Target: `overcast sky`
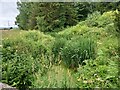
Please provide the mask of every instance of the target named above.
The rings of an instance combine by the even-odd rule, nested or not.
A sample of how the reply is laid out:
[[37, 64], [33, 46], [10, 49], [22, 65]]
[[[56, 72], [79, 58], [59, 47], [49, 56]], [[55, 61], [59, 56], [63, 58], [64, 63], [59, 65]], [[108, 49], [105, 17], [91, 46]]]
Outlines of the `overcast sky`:
[[8, 27], [8, 23], [9, 21], [9, 26], [15, 26], [15, 19], [16, 21], [15, 17], [19, 14], [19, 11], [17, 9], [17, 3], [16, 5], [17, 0], [0, 0], [0, 27]]

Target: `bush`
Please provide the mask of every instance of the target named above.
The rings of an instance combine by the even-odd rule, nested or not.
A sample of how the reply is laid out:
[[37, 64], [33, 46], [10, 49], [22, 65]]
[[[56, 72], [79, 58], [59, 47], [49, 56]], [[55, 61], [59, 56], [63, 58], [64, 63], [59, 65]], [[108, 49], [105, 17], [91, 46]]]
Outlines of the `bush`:
[[[5, 82], [9, 84], [10, 85], [16, 86], [17, 87], [22, 90], [22, 89], [29, 88], [27, 87], [32, 85], [33, 77], [32, 79], [33, 75], [34, 71], [33, 72], [34, 68], [32, 67], [34, 64], [34, 60], [32, 56], [29, 51], [31, 51], [28, 49], [31, 49], [29, 45], [29, 44], [19, 41], [17, 41], [13, 40], [12, 42], [11, 38], [9, 41], [9, 38], [6, 42], [6, 40], [4, 40], [3, 45], [3, 53], [2, 62], [3, 60], [2, 75], [3, 77], [2, 78], [3, 82]], [[23, 44], [21, 47], [21, 43]]]
[[76, 38], [70, 41], [68, 41], [62, 51], [62, 57], [65, 64], [66, 65], [71, 68], [78, 67], [79, 63], [81, 63], [86, 59], [94, 58], [95, 56], [95, 45], [94, 41], [89, 38], [81, 37], [80, 38]]
[[36, 67], [32, 67], [34, 66], [34, 60], [30, 55], [26, 54], [15, 54], [13, 58], [11, 59], [7, 59], [6, 63], [5, 61], [4, 63], [4, 56], [3, 59], [2, 76], [2, 82], [8, 83], [8, 84], [16, 87], [20, 89], [21, 90], [28, 88], [28, 86], [31, 86], [33, 81], [34, 81], [33, 75], [34, 75]]
[[46, 46], [49, 45], [52, 39], [51, 37], [44, 35], [38, 32], [27, 32], [27, 33], [22, 36], [23, 37], [18, 37], [10, 39], [5, 39], [3, 40], [2, 55], [3, 53], [2, 59], [3, 63], [2, 64], [2, 82], [4, 82], [8, 84], [16, 87], [22, 90], [24, 90], [30, 86], [33, 86], [34, 76], [36, 72], [40, 69], [42, 75], [43, 72], [45, 75], [46, 70], [48, 70], [50, 61], [48, 57], [49, 53], [49, 47]]
[[77, 71], [76, 77], [78, 78], [77, 82], [78, 80], [78, 84], [79, 88], [87, 88], [85, 87], [92, 88], [116, 88], [116, 90], [120, 90], [118, 89], [119, 87], [119, 78], [118, 71], [119, 71], [118, 67], [118, 63], [119, 62], [116, 57], [116, 60], [111, 59], [108, 57], [104, 56], [100, 56], [98, 57], [94, 60], [87, 60], [85, 61], [86, 65], [85, 65], [81, 67], [81, 65], [78, 69], [78, 73]]
[[32, 32], [26, 33], [24, 37], [25, 37], [25, 39], [36, 41], [38, 41], [40, 39], [39, 35], [41, 34], [42, 37], [42, 33], [37, 32], [33, 31]]
[[85, 22], [89, 27], [98, 26], [98, 24], [97, 20], [100, 16], [101, 18], [101, 16], [100, 12], [97, 11], [91, 14], [88, 14], [88, 17]]
[[81, 26], [78, 24], [78, 25], [68, 28], [63, 31], [59, 32], [58, 35], [60, 35], [68, 40], [70, 40], [74, 37], [77, 36], [81, 36], [94, 29], [94, 28], [89, 27], [85, 25]]
[[87, 25], [85, 26], [92, 27], [100, 27], [104, 28], [105, 27], [109, 24], [110, 24], [114, 23], [115, 15], [113, 11], [106, 12], [101, 15], [100, 12], [97, 11], [93, 13], [88, 15], [87, 19], [86, 20], [79, 23], [80, 26]]
[[115, 16], [113, 11], [111, 11], [103, 13], [103, 15], [97, 19], [98, 27], [103, 27], [103, 28], [110, 24], [114, 22]]

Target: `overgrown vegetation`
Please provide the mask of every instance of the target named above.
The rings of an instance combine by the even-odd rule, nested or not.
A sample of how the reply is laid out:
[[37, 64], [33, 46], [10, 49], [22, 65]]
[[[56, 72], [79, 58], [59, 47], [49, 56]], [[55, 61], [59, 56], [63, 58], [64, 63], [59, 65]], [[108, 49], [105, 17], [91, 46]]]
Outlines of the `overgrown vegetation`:
[[[2, 59], [3, 67], [3, 79], [2, 77], [3, 82], [10, 83], [8, 84], [13, 84], [13, 86], [17, 86], [18, 88], [23, 89], [28, 88], [28, 86], [31, 86], [34, 80], [34, 78], [33, 77], [36, 71], [37, 73], [40, 68], [42, 74], [46, 70], [47, 70], [50, 60], [49, 59], [49, 53], [50, 53], [49, 49], [50, 49], [48, 45], [51, 45], [49, 44], [53, 42], [51, 41], [55, 39], [50, 36], [46, 35], [45, 35], [42, 33], [34, 31], [30, 31], [32, 32], [25, 32], [27, 33], [21, 32], [22, 35], [18, 36], [20, 37], [10, 38], [5, 38], [3, 41], [3, 47], [2, 52], [3, 54]], [[48, 60], [45, 60], [46, 59]]]
[[62, 51], [62, 58], [67, 66], [73, 68], [78, 67], [78, 65], [84, 61], [84, 60], [92, 58], [95, 58], [95, 47], [96, 47], [94, 42], [89, 38], [89, 39], [85, 37], [79, 37], [81, 38], [76, 38], [69, 41], [67, 43], [64, 47]]
[[59, 32], [54, 33], [50, 34], [46, 34], [39, 31], [20, 31], [19, 35], [18, 35], [14, 37], [12, 36], [19, 32], [17, 32], [12, 34], [12, 30], [11, 32], [11, 36], [7, 36], [7, 35], [4, 31], [3, 33], [4, 37], [2, 41], [3, 41], [3, 45], [1, 46], [2, 50], [2, 82], [8, 83], [8, 84], [16, 87], [22, 90], [28, 88], [84, 88], [120, 88], [119, 79], [120, 79], [119, 74], [119, 66], [118, 64], [120, 59], [119, 54], [118, 33], [120, 33], [115, 30], [117, 29], [119, 25], [119, 17], [115, 15], [117, 11], [108, 11], [110, 12], [105, 12], [101, 15], [98, 11], [88, 16], [86, 20], [80, 22], [75, 26], [69, 27]]

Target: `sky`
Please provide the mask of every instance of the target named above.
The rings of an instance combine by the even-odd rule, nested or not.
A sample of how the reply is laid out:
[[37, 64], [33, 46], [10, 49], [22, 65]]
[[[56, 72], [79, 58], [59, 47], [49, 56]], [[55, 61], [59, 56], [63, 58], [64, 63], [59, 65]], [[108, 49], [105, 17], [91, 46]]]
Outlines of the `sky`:
[[17, 9], [17, 3], [16, 5], [17, 0], [0, 0], [0, 27], [9, 27], [7, 26], [12, 27], [16, 26], [15, 25], [16, 17], [19, 13], [19, 11]]

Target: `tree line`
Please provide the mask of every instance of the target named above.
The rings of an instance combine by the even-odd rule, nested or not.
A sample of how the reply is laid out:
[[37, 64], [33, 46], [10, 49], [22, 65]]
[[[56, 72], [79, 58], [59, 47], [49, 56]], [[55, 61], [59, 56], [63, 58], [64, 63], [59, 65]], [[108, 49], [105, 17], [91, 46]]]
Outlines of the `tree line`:
[[45, 2], [47, 3], [43, 2], [17, 2], [18, 9], [20, 13], [19, 14], [16, 18], [16, 23], [20, 29], [25, 30], [34, 30], [32, 29], [39, 30], [45, 32], [58, 31], [63, 29], [64, 28], [75, 25], [80, 21], [84, 20], [88, 15], [89, 14], [94, 12], [97, 11], [101, 12], [101, 14], [107, 11], [112, 10], [120, 9], [120, 1], [118, 2]]

